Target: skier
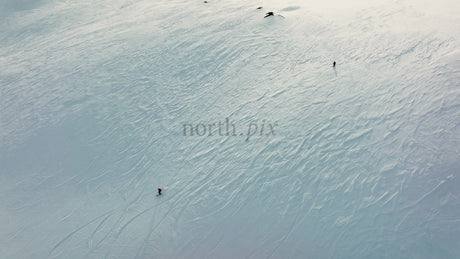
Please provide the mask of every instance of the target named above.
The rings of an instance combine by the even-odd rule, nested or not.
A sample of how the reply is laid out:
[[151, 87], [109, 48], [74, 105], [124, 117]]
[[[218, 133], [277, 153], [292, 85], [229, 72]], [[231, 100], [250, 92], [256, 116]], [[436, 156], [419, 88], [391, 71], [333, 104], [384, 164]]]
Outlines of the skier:
[[336, 61], [333, 62], [333, 66], [335, 69], [336, 65]]
[[266, 18], [270, 16], [274, 16], [274, 13], [272, 12], [267, 12], [265, 17], [263, 18]]
[[160, 188], [158, 188], [158, 196], [162, 194], [162, 189]]

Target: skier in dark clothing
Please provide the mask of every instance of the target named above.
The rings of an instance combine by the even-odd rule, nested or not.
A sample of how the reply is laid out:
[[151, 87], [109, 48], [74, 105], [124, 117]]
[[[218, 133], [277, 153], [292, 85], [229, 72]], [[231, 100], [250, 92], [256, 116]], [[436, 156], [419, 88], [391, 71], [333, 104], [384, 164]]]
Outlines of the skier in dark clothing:
[[158, 188], [158, 195], [161, 195], [162, 193], [162, 189], [160, 188]]
[[267, 12], [264, 18], [266, 18], [270, 16], [274, 16], [274, 13], [272, 12]]
[[333, 66], [335, 69], [336, 65], [336, 61], [333, 62]]

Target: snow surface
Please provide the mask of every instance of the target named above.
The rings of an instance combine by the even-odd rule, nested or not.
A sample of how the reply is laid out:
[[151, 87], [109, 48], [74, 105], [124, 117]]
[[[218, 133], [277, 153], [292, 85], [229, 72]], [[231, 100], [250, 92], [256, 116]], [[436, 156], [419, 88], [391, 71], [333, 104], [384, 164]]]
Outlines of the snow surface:
[[[456, 0], [286, 1], [200, 0], [101, 0], [97, 1], [41, 0], [0, 0], [0, 258], [460, 258], [460, 2]], [[195, 126], [215, 123], [211, 136], [184, 136], [183, 124]], [[216, 126], [227, 118], [236, 127], [236, 136], [219, 134]], [[266, 130], [246, 139], [251, 122]], [[262, 18], [268, 10], [283, 16]], [[158, 186], [165, 189], [162, 197], [155, 196]]]

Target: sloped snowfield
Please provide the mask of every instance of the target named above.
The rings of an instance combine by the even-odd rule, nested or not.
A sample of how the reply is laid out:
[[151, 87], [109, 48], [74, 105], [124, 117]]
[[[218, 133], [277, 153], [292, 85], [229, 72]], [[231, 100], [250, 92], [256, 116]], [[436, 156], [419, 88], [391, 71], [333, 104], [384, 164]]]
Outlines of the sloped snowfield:
[[[355, 1], [305, 1], [175, 0], [136, 1], [0, 0], [0, 258], [460, 258], [460, 2], [447, 0]], [[263, 18], [267, 11], [273, 11], [276, 16]], [[163, 195], [156, 197], [158, 187], [164, 188]]]

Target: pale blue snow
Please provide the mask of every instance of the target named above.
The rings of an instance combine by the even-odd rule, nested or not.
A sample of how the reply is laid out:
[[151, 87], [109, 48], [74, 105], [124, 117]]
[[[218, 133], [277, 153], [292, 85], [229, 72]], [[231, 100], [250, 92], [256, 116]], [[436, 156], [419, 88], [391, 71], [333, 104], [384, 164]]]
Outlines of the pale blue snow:
[[[84, 1], [54, 0], [0, 0], [0, 258], [460, 258], [460, 30], [460, 5], [458, 1], [393, 0], [373, 1], [275, 1], [209, 0], [207, 4], [198, 0], [116, 0]], [[183, 124], [212, 126], [212, 136], [183, 136]], [[218, 123], [226, 120], [235, 125], [236, 136], [218, 133]], [[246, 140], [250, 123], [258, 124], [258, 132]], [[166, 189], [161, 197], [155, 196], [158, 186]], [[267, 11], [274, 11], [276, 16], [263, 19]]]

